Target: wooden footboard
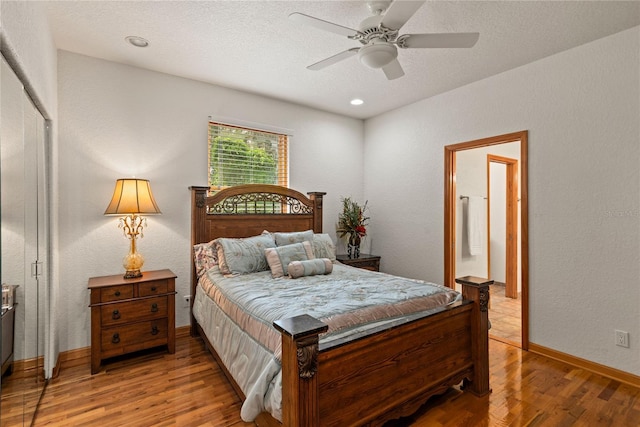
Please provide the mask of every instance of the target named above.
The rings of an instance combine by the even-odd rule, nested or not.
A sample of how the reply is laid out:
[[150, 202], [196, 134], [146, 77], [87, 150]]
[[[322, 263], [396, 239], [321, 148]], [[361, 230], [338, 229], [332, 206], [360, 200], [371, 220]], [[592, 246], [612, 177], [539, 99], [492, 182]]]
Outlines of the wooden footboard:
[[412, 414], [430, 397], [464, 381], [466, 389], [477, 395], [489, 394], [488, 353], [488, 284], [465, 283], [463, 293], [465, 300], [448, 307], [434, 310], [410, 321], [368, 334], [358, 339], [324, 348], [318, 346], [318, 334], [326, 331], [326, 325], [308, 315], [276, 322], [275, 326], [281, 331], [283, 338], [283, 426], [378, 426], [389, 420]]

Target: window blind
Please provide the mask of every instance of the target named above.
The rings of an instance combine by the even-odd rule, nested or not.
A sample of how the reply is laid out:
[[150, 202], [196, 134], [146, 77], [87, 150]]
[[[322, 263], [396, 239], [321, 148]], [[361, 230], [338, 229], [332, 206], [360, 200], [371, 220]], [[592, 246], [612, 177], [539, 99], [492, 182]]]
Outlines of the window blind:
[[288, 186], [288, 135], [280, 134], [229, 125], [210, 121], [208, 128], [208, 150], [209, 188], [213, 191], [236, 185], [255, 183], [256, 184], [270, 184]]

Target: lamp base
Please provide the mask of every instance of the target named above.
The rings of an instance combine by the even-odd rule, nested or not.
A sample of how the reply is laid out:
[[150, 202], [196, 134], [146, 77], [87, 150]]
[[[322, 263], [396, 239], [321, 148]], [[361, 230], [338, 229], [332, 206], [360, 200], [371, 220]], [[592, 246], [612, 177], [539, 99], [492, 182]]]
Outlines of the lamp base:
[[127, 270], [124, 275], [124, 279], [128, 279], [141, 277], [142, 275], [141, 271], [139, 269], [137, 270]]
[[[125, 279], [142, 277], [141, 268], [144, 263], [144, 259], [142, 255], [136, 252], [132, 251], [124, 257], [123, 262], [123, 266], [126, 271], [124, 277]], [[135, 248], [132, 249], [135, 250]]]

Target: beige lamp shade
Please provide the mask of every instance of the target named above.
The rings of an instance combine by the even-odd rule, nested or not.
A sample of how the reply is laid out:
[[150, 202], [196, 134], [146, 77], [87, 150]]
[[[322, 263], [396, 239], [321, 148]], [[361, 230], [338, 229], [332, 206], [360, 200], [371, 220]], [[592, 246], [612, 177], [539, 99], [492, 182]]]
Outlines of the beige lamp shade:
[[149, 215], [152, 214], [162, 214], [155, 201], [151, 190], [149, 181], [144, 179], [135, 179], [117, 179], [112, 199], [103, 215], [116, 215], [139, 214]]

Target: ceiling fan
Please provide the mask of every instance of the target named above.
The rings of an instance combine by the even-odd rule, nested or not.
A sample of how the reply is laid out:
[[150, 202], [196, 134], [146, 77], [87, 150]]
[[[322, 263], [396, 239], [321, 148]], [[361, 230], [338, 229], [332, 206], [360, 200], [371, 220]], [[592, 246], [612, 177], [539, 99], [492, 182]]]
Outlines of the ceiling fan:
[[373, 15], [363, 20], [357, 30], [343, 26], [297, 12], [289, 15], [290, 19], [312, 27], [345, 36], [350, 39], [358, 41], [364, 46], [351, 48], [306, 67], [311, 70], [319, 70], [353, 56], [357, 54], [358, 58], [363, 64], [375, 69], [381, 68], [388, 80], [392, 80], [403, 76], [404, 72], [397, 58], [398, 53], [397, 48], [469, 48], [474, 46], [478, 40], [480, 33], [443, 33], [409, 34], [399, 35], [399, 31], [402, 27], [424, 3], [426, 0], [414, 1], [397, 0], [393, 1], [371, 1], [367, 2], [369, 9]]

